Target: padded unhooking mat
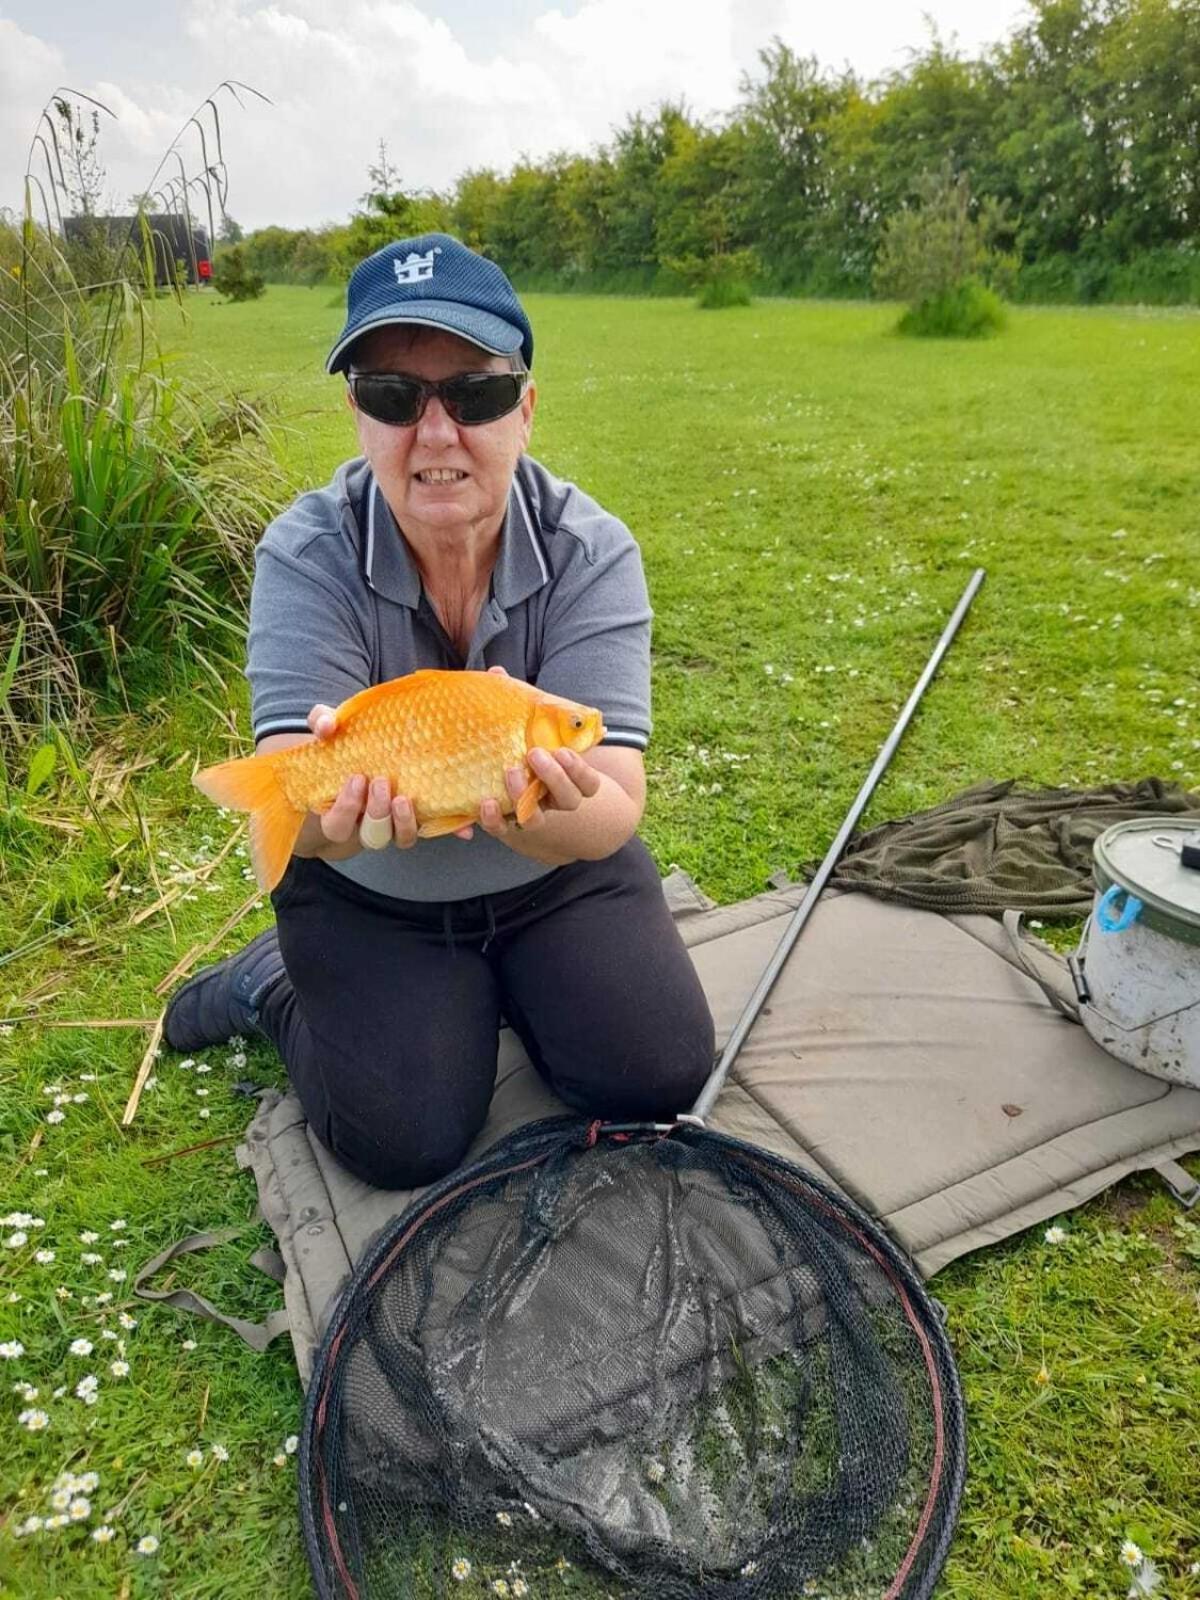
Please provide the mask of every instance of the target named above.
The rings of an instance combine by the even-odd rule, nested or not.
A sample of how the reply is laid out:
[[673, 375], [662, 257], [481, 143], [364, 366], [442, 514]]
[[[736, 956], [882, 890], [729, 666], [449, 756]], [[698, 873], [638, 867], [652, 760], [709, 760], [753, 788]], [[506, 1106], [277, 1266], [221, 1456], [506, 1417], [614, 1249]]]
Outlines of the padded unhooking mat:
[[[926, 1278], [959, 1256], [1077, 1206], [1130, 1172], [1157, 1166], [1176, 1187], [1190, 1182], [1173, 1158], [1200, 1148], [1200, 1094], [1142, 1074], [1107, 1055], [1053, 1007], [1018, 962], [1003, 927], [987, 916], [946, 917], [853, 893], [830, 891], [821, 902], [742, 1050], [710, 1120], [712, 1126], [790, 1159], [837, 1185], [884, 1224]], [[288, 1325], [304, 1382], [334, 1299], [367, 1245], [410, 1202], [411, 1193], [374, 1190], [347, 1174], [310, 1134], [295, 1095], [265, 1094], [237, 1158], [255, 1174], [262, 1213], [278, 1237], [286, 1313], [268, 1320], [258, 1343]], [[715, 1013], [719, 1040], [729, 1032], [804, 891], [801, 885], [716, 909], [677, 873], [664, 885]], [[492, 1110], [467, 1162], [515, 1126], [564, 1110], [539, 1079], [511, 1032], [504, 1030]], [[1044, 947], [1029, 942], [1026, 953], [1064, 997], [1071, 991], [1062, 964]], [[174, 1302], [196, 1305], [185, 1290]]]

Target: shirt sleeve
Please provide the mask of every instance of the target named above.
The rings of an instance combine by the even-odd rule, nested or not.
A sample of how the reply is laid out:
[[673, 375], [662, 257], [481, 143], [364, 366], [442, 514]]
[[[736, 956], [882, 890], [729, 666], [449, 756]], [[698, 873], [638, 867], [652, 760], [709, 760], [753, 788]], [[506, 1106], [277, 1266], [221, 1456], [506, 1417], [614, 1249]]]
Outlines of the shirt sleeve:
[[607, 730], [603, 744], [645, 749], [651, 730], [650, 681], [650, 633], [652, 616], [639, 547], [623, 524], [601, 512], [606, 525], [601, 538], [581, 541], [560, 530], [556, 537], [573, 539], [568, 559], [556, 582], [546, 610], [538, 685], [548, 691], [600, 709]]
[[271, 544], [268, 537], [258, 546], [251, 598], [246, 674], [250, 685], [252, 724], [256, 742], [268, 734], [308, 731], [307, 715], [315, 703], [335, 706], [370, 684], [371, 655], [362, 620], [341, 585], [314, 560]]

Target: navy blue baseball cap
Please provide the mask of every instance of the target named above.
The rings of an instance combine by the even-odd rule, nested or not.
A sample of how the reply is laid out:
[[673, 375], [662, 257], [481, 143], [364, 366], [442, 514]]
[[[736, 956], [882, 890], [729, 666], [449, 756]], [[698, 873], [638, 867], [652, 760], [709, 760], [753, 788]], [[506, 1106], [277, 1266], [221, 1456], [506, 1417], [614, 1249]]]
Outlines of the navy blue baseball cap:
[[527, 369], [533, 365], [533, 329], [508, 279], [499, 267], [445, 233], [431, 233], [390, 243], [357, 265], [348, 283], [346, 323], [326, 362], [327, 373], [343, 372], [349, 365], [353, 341], [374, 328], [399, 324], [420, 324], [449, 331], [492, 353], [506, 356], [521, 352]]

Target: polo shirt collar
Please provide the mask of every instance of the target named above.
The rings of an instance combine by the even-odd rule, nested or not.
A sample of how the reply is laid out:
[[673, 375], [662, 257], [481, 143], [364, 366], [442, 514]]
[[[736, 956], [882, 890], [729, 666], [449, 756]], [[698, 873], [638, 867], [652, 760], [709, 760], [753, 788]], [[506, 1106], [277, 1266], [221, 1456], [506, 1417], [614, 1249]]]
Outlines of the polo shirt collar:
[[[492, 593], [499, 604], [507, 611], [523, 601], [550, 581], [550, 572], [519, 465], [512, 482], [497, 560], [492, 576]], [[387, 598], [416, 610], [423, 588], [416, 564], [373, 474], [368, 473], [365, 498], [366, 524], [363, 534], [363, 574], [370, 587]]]

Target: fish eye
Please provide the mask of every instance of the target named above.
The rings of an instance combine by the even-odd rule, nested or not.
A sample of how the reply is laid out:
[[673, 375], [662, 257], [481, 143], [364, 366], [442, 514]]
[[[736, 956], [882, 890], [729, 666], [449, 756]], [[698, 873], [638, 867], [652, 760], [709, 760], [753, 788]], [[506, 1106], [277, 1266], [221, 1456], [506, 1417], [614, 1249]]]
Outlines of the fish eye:
[[584, 726], [582, 717], [576, 714], [571, 716], [571, 727], [576, 730], [580, 729]]

